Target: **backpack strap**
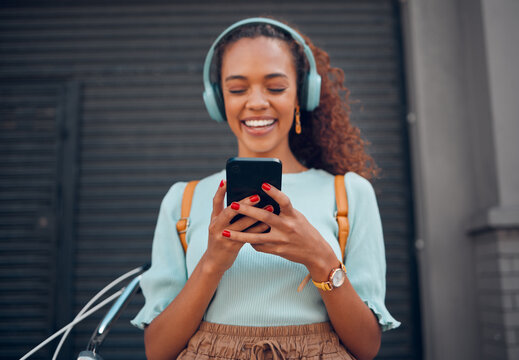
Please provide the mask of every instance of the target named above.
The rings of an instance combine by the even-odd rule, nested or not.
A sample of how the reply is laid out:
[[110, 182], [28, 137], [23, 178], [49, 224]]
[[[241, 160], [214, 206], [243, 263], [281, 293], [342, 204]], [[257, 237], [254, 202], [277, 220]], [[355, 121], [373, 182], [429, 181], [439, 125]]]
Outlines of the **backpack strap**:
[[181, 243], [185, 253], [187, 249], [186, 233], [189, 226], [189, 217], [195, 188], [199, 181], [190, 181], [186, 186], [183, 194], [181, 206], [181, 217], [177, 222], [176, 227]]
[[344, 179], [344, 175], [335, 175], [335, 189], [337, 210], [336, 215], [336, 219], [338, 223], [338, 239], [343, 257], [345, 257], [345, 250], [348, 238], [349, 231], [348, 208], [348, 202], [345, 184]]

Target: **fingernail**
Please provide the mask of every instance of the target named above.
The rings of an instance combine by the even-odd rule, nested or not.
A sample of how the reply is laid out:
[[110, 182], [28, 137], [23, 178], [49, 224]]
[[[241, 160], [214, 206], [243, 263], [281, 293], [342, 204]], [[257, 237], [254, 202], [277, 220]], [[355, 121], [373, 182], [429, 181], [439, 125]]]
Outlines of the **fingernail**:
[[223, 187], [225, 185], [225, 181], [223, 180], [221, 180], [219, 187]]
[[240, 206], [240, 204], [236, 202], [234, 202], [231, 204], [231, 208], [234, 210], [239, 210]]
[[258, 195], [254, 195], [250, 197], [249, 198], [249, 199], [251, 202], [255, 202], [259, 200], [259, 196]]
[[225, 229], [222, 233], [222, 236], [229, 238], [230, 238], [231, 234], [230, 231], [226, 230]]
[[264, 208], [264, 209], [270, 212], [273, 212], [274, 210], [273, 206], [271, 205], [269, 205]]
[[262, 189], [266, 191], [270, 190], [271, 188], [271, 186], [267, 183], [263, 183], [262, 185]]

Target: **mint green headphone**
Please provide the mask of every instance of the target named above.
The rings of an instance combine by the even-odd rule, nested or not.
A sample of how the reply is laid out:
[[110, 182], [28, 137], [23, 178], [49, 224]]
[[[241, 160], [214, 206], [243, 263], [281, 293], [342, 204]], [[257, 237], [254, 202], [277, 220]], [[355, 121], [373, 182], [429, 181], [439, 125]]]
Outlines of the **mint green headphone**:
[[267, 18], [256, 17], [245, 19], [235, 23], [222, 32], [214, 42], [208, 52], [205, 59], [203, 73], [204, 90], [203, 97], [206, 108], [211, 118], [221, 123], [226, 120], [223, 97], [218, 83], [211, 83], [210, 76], [210, 70], [215, 48], [222, 38], [234, 29], [246, 24], [257, 23], [263, 23], [273, 25], [289, 33], [295, 41], [297, 41], [303, 48], [304, 52], [309, 64], [309, 72], [305, 77], [302, 85], [301, 98], [300, 100], [301, 108], [307, 111], [312, 111], [319, 105], [320, 97], [321, 78], [317, 71], [314, 57], [311, 50], [300, 35], [295, 30], [284, 24], [278, 21]]

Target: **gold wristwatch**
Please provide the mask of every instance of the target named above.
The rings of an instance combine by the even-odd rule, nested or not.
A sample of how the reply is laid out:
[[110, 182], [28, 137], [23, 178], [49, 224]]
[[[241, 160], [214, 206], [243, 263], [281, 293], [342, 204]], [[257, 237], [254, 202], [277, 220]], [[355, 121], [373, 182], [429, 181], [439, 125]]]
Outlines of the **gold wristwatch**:
[[316, 282], [312, 280], [313, 284], [318, 288], [324, 291], [330, 291], [341, 286], [345, 282], [346, 276], [346, 269], [343, 263], [341, 262], [339, 267], [332, 269], [327, 282]]

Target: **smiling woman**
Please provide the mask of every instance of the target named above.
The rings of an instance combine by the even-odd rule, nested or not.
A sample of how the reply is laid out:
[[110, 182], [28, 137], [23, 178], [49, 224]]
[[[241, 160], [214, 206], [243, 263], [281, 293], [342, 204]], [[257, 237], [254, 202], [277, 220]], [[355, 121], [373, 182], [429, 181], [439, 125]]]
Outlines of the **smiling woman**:
[[[200, 180], [193, 197], [187, 241], [189, 245], [185, 256], [174, 225], [180, 217], [180, 204], [186, 183], [176, 183], [163, 200], [154, 239], [152, 268], [142, 277], [141, 285], [147, 301], [132, 323], [145, 329], [146, 352], [149, 359], [172, 359], [248, 358], [264, 356], [317, 359], [370, 359], [376, 356], [380, 345], [381, 332], [400, 326], [385, 307], [385, 256], [380, 217], [373, 189], [367, 179], [375, 174], [374, 162], [366, 153], [358, 129], [350, 125], [347, 99], [341, 100], [344, 76], [341, 70], [330, 67], [327, 54], [297, 32], [283, 23], [264, 18], [253, 18], [236, 23], [220, 35], [209, 51], [204, 70], [204, 100], [212, 118], [226, 121], [238, 141], [238, 157], [276, 157], [283, 162], [282, 191], [265, 183], [259, 193], [224, 207], [226, 188], [224, 171]], [[334, 177], [343, 173], [348, 197], [350, 229], [344, 255], [337, 242], [338, 230], [335, 215]], [[272, 214], [272, 209], [255, 207], [266, 193], [280, 205], [280, 214]], [[297, 292], [298, 283], [309, 273], [315, 285]], [[216, 83], [208, 81], [214, 50], [215, 58], [213, 73]], [[237, 214], [245, 215], [231, 224]]]
[[[270, 24], [244, 24], [221, 36], [213, 46], [215, 60], [212, 69], [218, 88], [216, 92], [224, 91], [222, 77], [224, 54], [241, 39], [272, 41], [278, 43], [278, 48], [288, 49], [284, 61], [290, 61], [296, 72], [297, 100], [300, 106], [300, 132], [296, 133], [294, 125], [289, 134], [289, 140], [291, 151], [299, 162], [310, 168], [322, 169], [335, 175], [353, 171], [369, 180], [377, 174], [378, 170], [373, 160], [365, 151], [365, 141], [361, 138], [359, 129], [350, 123], [348, 98], [349, 92], [344, 85], [344, 74], [342, 70], [331, 66], [328, 54], [323, 50], [313, 45], [309, 38], [290, 28], [286, 31]], [[256, 55], [267, 56], [270, 49], [259, 47]], [[226, 116], [223, 101], [220, 105], [223, 120]], [[212, 56], [212, 48], [207, 56]], [[248, 56], [240, 52], [240, 56]], [[299, 37], [294, 40], [293, 35]]]
[[227, 121], [238, 141], [238, 156], [243, 157], [277, 157], [282, 161], [286, 172], [296, 172], [304, 170], [290, 150], [288, 135], [294, 120], [294, 110], [298, 106], [297, 91], [297, 75], [293, 59], [288, 45], [281, 40], [264, 37], [244, 38], [228, 46], [223, 54], [221, 70], [223, 96]]

